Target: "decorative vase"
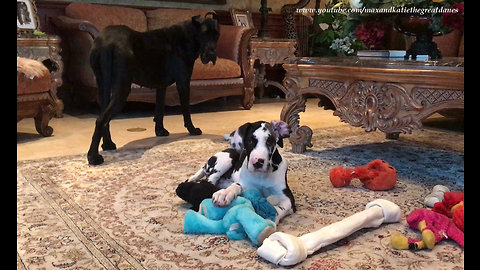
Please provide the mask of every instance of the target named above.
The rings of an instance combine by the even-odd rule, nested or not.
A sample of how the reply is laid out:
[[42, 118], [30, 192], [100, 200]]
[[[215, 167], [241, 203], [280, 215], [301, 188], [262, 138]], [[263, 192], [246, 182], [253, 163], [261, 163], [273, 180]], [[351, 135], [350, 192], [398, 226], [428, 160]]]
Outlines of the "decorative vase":
[[430, 17], [417, 14], [398, 14], [395, 20], [394, 25], [396, 30], [408, 36], [415, 36], [416, 40], [411, 44], [409, 49], [406, 52], [405, 59], [409, 59], [410, 55], [415, 60], [417, 55], [429, 55], [431, 59], [439, 59], [443, 57], [435, 42], [433, 42], [433, 36], [441, 35], [441, 32], [433, 32], [430, 27], [431, 19]]

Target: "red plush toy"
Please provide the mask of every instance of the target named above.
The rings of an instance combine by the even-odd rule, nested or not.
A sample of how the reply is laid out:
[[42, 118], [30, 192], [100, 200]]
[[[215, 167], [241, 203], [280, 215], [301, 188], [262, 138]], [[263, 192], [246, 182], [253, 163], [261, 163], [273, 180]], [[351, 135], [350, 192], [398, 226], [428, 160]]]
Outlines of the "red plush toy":
[[359, 179], [363, 184], [366, 187], [372, 190], [387, 190], [392, 188], [396, 185], [397, 179], [397, 172], [395, 168], [383, 160], [376, 159], [369, 162], [364, 166], [359, 166], [353, 169], [349, 168], [344, 169], [342, 166], [335, 167], [330, 172], [330, 181], [334, 187], [342, 187], [350, 185], [351, 180], [355, 178]]
[[445, 192], [444, 196], [442, 201], [435, 203], [432, 209], [434, 211], [442, 214], [448, 217], [452, 218], [454, 224], [463, 232], [464, 230], [464, 192]]

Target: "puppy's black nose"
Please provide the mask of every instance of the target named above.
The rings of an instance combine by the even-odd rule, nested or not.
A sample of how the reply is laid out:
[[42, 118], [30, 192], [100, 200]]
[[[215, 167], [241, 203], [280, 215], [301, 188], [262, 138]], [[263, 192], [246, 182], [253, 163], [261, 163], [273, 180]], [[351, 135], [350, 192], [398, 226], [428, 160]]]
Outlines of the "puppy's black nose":
[[256, 163], [254, 164], [253, 164], [255, 169], [258, 169], [263, 167], [265, 160], [263, 159], [258, 159]]

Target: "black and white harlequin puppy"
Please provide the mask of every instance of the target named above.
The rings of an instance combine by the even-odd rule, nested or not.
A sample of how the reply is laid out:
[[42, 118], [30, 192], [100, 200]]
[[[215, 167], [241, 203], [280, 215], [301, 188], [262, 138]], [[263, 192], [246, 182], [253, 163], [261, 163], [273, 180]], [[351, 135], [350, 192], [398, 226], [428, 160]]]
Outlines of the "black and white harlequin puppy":
[[276, 209], [278, 213], [275, 223], [285, 216], [296, 211], [294, 197], [287, 183], [287, 162], [279, 153], [277, 146], [283, 147], [283, 138], [289, 137], [290, 131], [286, 122], [278, 121], [267, 122], [265, 120], [252, 123], [246, 123], [227, 136], [230, 140], [231, 147], [212, 156], [205, 165], [187, 181], [198, 181], [204, 178], [221, 189], [212, 194], [212, 200], [216, 206], [226, 206], [245, 189], [254, 188], [258, 189]]

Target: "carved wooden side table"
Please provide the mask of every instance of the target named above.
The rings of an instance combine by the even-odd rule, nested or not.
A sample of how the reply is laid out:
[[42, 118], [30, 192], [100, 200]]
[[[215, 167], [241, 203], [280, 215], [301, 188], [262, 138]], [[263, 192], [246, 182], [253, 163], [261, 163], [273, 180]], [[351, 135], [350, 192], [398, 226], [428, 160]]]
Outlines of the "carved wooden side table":
[[[249, 57], [251, 71], [255, 73], [255, 83], [254, 87], [259, 87], [259, 97], [262, 98], [264, 93], [264, 88], [272, 85], [284, 91], [282, 85], [278, 82], [267, 80], [265, 77], [265, 67], [266, 63], [272, 67], [277, 64], [282, 64], [295, 59], [296, 41], [293, 39], [288, 39], [252, 38], [250, 42], [250, 53]], [[259, 69], [254, 69], [255, 60], [259, 60]]]
[[51, 72], [51, 81], [52, 81], [50, 93], [56, 104], [55, 113], [55, 117], [63, 117], [63, 110], [64, 106], [62, 101], [57, 97], [57, 90], [62, 84], [63, 62], [60, 54], [61, 48], [60, 46], [61, 38], [55, 35], [49, 35], [45, 36], [17, 36], [17, 56], [38, 60], [44, 64]]
[[386, 133], [388, 138], [397, 138], [400, 133], [411, 133], [412, 129], [422, 127], [421, 121], [436, 112], [451, 109], [464, 110], [464, 58], [446, 58], [440, 60], [432, 61], [387, 60], [368, 60], [355, 57], [337, 58], [299, 58], [283, 65], [286, 72], [284, 83], [286, 98], [286, 103], [282, 109], [281, 120], [287, 122], [293, 131], [290, 137], [293, 152], [301, 153], [311, 146], [312, 129], [307, 126], [299, 126], [299, 112], [305, 112], [306, 95], [311, 94], [321, 95], [329, 99], [335, 107], [334, 115], [340, 117], [341, 121], [348, 123], [353, 126], [365, 128], [366, 133], [378, 129]]

